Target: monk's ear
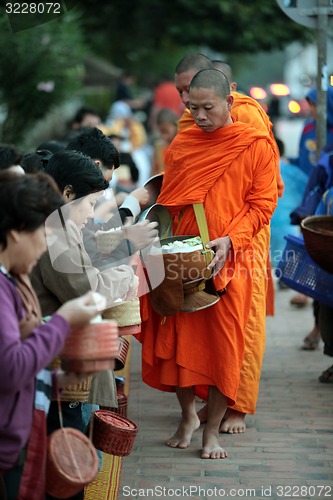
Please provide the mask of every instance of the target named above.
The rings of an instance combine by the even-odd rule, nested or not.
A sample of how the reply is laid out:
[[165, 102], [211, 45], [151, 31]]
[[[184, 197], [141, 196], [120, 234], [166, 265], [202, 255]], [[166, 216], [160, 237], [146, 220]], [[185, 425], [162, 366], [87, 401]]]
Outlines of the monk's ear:
[[229, 112], [232, 107], [234, 101], [234, 97], [232, 95], [228, 95], [226, 98], [226, 99], [228, 106]]
[[237, 83], [235, 82], [231, 82], [230, 85], [230, 90], [235, 92], [237, 89]]
[[72, 185], [66, 185], [63, 191], [63, 196], [65, 199], [66, 203], [68, 203], [74, 200], [75, 198], [75, 194]]

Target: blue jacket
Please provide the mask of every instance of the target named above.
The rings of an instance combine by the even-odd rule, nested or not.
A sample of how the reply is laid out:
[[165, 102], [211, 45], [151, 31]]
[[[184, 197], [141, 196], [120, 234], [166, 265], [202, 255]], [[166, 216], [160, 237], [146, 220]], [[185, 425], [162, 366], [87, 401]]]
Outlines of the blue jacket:
[[303, 218], [314, 214], [323, 195], [326, 190], [333, 186], [333, 142], [325, 147], [322, 155], [316, 167], [312, 171], [307, 184], [305, 190], [301, 204], [290, 214], [291, 224], [299, 224]]
[[[308, 175], [310, 175], [317, 162], [316, 157], [316, 121], [310, 117], [305, 123], [301, 137], [299, 147], [299, 157], [294, 159], [290, 158], [290, 162], [298, 166]], [[329, 86], [327, 92], [327, 131], [326, 144], [333, 143], [333, 87]], [[317, 102], [317, 89], [311, 89], [306, 96], [306, 99], [312, 101], [315, 105]]]

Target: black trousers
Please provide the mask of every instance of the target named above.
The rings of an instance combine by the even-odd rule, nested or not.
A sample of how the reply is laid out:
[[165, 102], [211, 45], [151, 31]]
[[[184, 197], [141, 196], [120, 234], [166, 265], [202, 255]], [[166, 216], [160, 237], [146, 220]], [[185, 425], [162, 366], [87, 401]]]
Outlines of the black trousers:
[[333, 308], [322, 304], [321, 303], [319, 313], [319, 322], [321, 334], [322, 339], [324, 343], [324, 354], [333, 357]]

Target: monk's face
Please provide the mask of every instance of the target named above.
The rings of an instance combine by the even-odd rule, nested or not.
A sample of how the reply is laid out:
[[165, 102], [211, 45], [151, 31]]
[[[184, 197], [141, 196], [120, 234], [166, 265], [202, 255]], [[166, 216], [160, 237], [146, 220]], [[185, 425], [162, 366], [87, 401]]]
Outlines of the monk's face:
[[180, 96], [183, 103], [188, 109], [189, 107], [189, 86], [193, 77], [194, 77], [197, 72], [196, 70], [192, 70], [178, 74], [175, 75], [175, 84]]
[[217, 95], [214, 89], [200, 88], [195, 88], [195, 87], [190, 90], [189, 96], [190, 104], [190, 110], [196, 124], [205, 132], [213, 132], [218, 129], [226, 126], [232, 123], [232, 120], [230, 116], [230, 112], [233, 102], [233, 98], [230, 94], [224, 99]]

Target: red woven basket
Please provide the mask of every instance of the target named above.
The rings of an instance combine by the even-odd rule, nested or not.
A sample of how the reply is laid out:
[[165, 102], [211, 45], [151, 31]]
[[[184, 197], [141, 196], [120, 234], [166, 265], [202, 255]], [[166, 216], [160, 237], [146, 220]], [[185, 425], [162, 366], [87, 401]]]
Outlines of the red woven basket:
[[93, 481], [98, 472], [98, 456], [94, 447], [88, 438], [81, 432], [76, 429], [67, 427], [59, 429], [48, 436], [47, 464], [46, 465], [46, 492], [50, 495], [57, 498], [68, 498], [74, 496], [88, 484]]
[[118, 407], [116, 408], [111, 408], [111, 412], [112, 411], [126, 418], [127, 417], [127, 413], [128, 399], [126, 395], [122, 393], [117, 393], [117, 399]]
[[130, 420], [114, 412], [103, 410], [98, 410], [94, 412], [93, 432], [93, 443], [96, 448], [110, 455], [123, 456], [128, 456], [130, 453], [138, 431], [138, 428], [136, 424]]
[[130, 345], [130, 343], [125, 338], [121, 337], [119, 337], [119, 351], [115, 359], [115, 366], [114, 371], [122, 370], [124, 368], [126, 361]]
[[67, 339], [61, 354], [62, 366], [65, 371], [71, 371], [79, 373], [92, 373], [97, 371], [114, 369], [114, 359], [117, 355], [119, 351], [119, 340], [117, 323], [113, 319], [99, 323], [90, 323], [84, 327], [73, 330]]
[[90, 323], [84, 327], [73, 330], [67, 339], [61, 354], [61, 357], [65, 359], [78, 360], [92, 360], [112, 358], [116, 356], [119, 348], [118, 337], [118, 330], [117, 323], [113, 319], [99, 323]]

